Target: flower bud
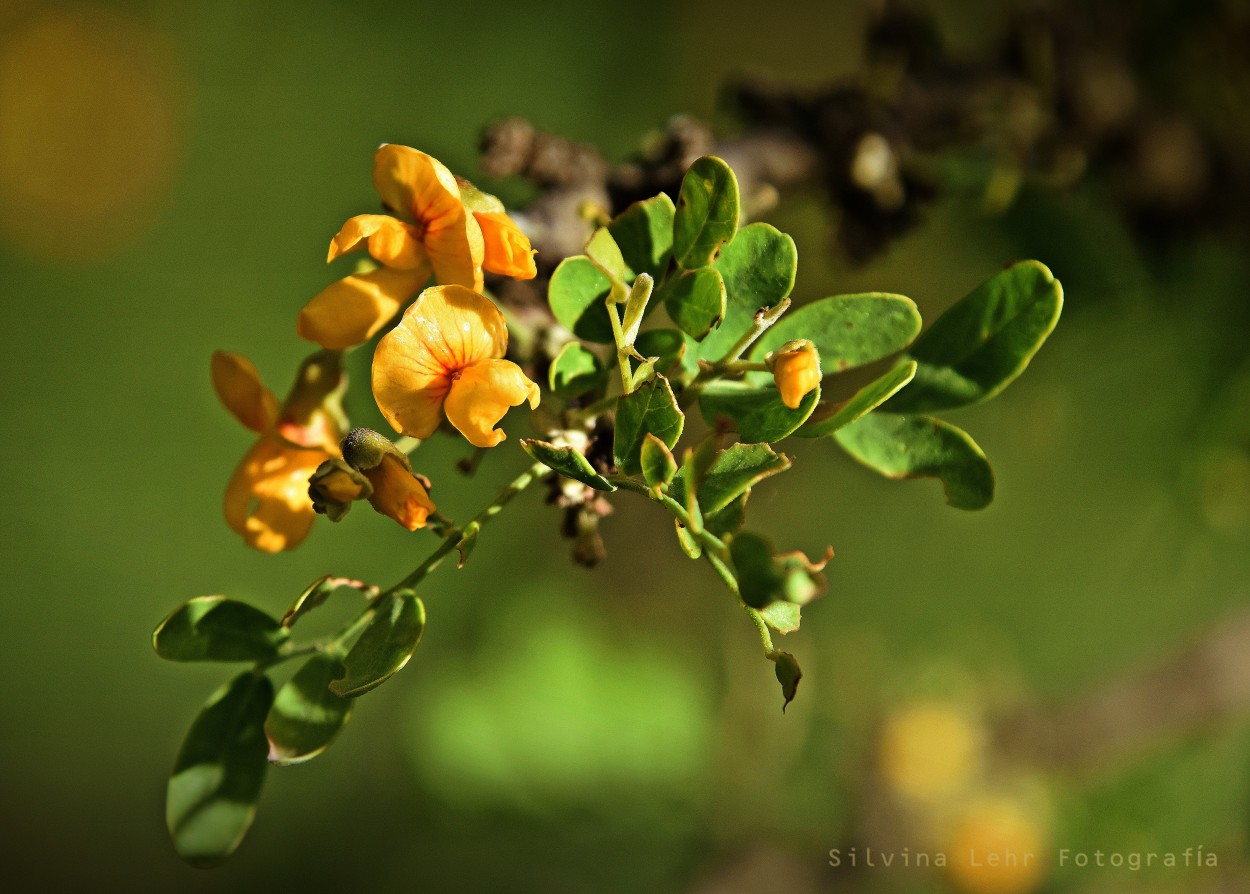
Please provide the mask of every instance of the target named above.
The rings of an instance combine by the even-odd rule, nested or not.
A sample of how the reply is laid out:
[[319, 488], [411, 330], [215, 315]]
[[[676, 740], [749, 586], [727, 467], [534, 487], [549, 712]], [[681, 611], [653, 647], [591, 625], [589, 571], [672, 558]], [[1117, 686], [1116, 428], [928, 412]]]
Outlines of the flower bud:
[[390, 440], [370, 429], [358, 428], [351, 431], [341, 444], [344, 461], [365, 478], [372, 487], [372, 493], [361, 495], [367, 498], [375, 510], [391, 518], [410, 531], [424, 527], [430, 514], [437, 509], [428, 494], [429, 482], [413, 472], [406, 456], [396, 448]]
[[322, 463], [310, 477], [308, 491], [315, 512], [326, 515], [331, 521], [339, 521], [350, 509], [353, 501], [370, 497], [373, 491], [372, 485], [364, 475], [340, 459], [333, 458]]
[[819, 354], [813, 344], [805, 339], [787, 343], [769, 355], [767, 362], [772, 371], [783, 402], [789, 409], [797, 409], [805, 396], [819, 385], [822, 377]]

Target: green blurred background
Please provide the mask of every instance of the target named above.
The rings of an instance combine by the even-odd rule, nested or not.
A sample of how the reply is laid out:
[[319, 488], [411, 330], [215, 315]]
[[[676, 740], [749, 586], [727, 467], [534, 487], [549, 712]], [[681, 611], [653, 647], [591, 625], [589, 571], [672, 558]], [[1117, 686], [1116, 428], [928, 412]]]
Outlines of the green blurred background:
[[[280, 394], [306, 347], [294, 334], [294, 312], [335, 275], [322, 264], [327, 239], [347, 216], [373, 207], [369, 159], [380, 141], [417, 145], [472, 177], [479, 127], [510, 113], [622, 157], [674, 112], [713, 117], [720, 83], [744, 69], [814, 85], [858, 67], [866, 6], [810, 2], [764, 8], [757, 1], [510, 4], [384, 4], [245, 2], [0, 3], [0, 269], [3, 273], [6, 499], [0, 705], [0, 887], [22, 890], [230, 890], [645, 891], [1008, 890], [926, 871], [851, 872], [828, 865], [830, 848], [944, 849], [964, 804], [996, 804], [1043, 847], [1044, 869], [1028, 890], [1237, 890], [1245, 875], [1250, 727], [1241, 716], [1154, 736], [1114, 760], [1064, 773], [988, 751], [957, 773], [961, 787], [899, 807], [889, 768], [984, 740], [987, 716], [1071, 699], [1119, 673], [1155, 662], [1250, 601], [1250, 462], [1246, 456], [1250, 379], [1213, 346], [1228, 343], [1228, 305], [1245, 300], [1250, 281], [1240, 243], [1217, 234], [1162, 252], [1138, 245], [1096, 184], [1018, 204], [1004, 217], [987, 217], [974, 199], [943, 200], [919, 227], [863, 269], [837, 259], [822, 199], [791, 197], [769, 218], [799, 243], [798, 300], [868, 288], [909, 294], [931, 318], [1011, 258], [1039, 257], [1066, 285], [1065, 320], [1024, 377], [994, 403], [955, 414], [993, 460], [1000, 488], [992, 508], [970, 516], [945, 507], [937, 484], [884, 482], [822, 442], [791, 445], [796, 469], [756, 490], [751, 510], [780, 543], [813, 552], [834, 545], [830, 592], [786, 643], [806, 669], [798, 699], [783, 717], [775, 681], [750, 628], [706, 567], [682, 559], [663, 515], [625, 498], [603, 526], [610, 556], [594, 572], [571, 567], [555, 513], [530, 493], [489, 528], [465, 570], [440, 569], [422, 591], [431, 618], [423, 645], [402, 676], [364, 701], [336, 746], [310, 765], [271, 773], [250, 838], [228, 865], [206, 873], [181, 864], [163, 826], [164, 782], [185, 728], [227, 669], [163, 664], [149, 648], [150, 630], [177, 602], [222, 592], [280, 612], [304, 585], [328, 571], [387, 583], [403, 575], [434, 543], [367, 511], [316, 529], [302, 549], [274, 557], [249, 552], [220, 518], [225, 479], [252, 439], [213, 400], [207, 360], [216, 347], [246, 353]], [[471, 481], [451, 471], [459, 446], [431, 443], [420, 456], [445, 512], [463, 519], [526, 463], [514, 446], [521, 419]], [[1054, 851], [1178, 851], [1199, 845], [1218, 854], [1219, 869], [1097, 872], [1055, 866]], [[998, 3], [934, 5], [950, 42], [974, 48], [995, 27]]]

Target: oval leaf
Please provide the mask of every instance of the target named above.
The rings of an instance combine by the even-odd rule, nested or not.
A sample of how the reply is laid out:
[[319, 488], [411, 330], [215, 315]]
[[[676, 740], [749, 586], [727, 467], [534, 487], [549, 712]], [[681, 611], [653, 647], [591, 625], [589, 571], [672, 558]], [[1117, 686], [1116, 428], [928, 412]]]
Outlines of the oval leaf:
[[647, 433], [640, 451], [640, 465], [644, 479], [649, 487], [665, 489], [677, 473], [678, 467], [675, 458], [667, 445], [653, 434]]
[[915, 374], [916, 362], [908, 360], [862, 388], [849, 400], [839, 405], [828, 407], [824, 415], [819, 408], [808, 421], [794, 433], [798, 436], [812, 438], [827, 436], [864, 416], [883, 403], [907, 384]]
[[214, 694], [194, 721], [181, 747], [167, 789], [166, 821], [175, 847], [182, 858], [197, 866], [209, 866], [224, 860], [238, 847], [251, 823], [268, 764], [268, 745], [263, 727], [273, 701], [273, 687], [266, 676], [245, 672]]
[[725, 314], [726, 296], [725, 285], [720, 273], [713, 267], [702, 267], [672, 278], [666, 283], [661, 297], [669, 316], [683, 331], [696, 340], [700, 340], [721, 322]]
[[561, 474], [595, 489], [608, 492], [616, 490], [615, 486], [596, 472], [584, 455], [570, 446], [559, 446], [536, 439], [520, 439], [520, 445], [532, 458]]
[[774, 307], [789, 295], [793, 288], [797, 269], [797, 249], [792, 238], [768, 224], [757, 222], [742, 228], [723, 249], [713, 265], [723, 278], [726, 291], [725, 315], [720, 325], [694, 346], [695, 357], [715, 361], [724, 356], [751, 327], [756, 313], [762, 309]]
[[759, 357], [794, 339], [808, 339], [817, 347], [825, 375], [873, 362], [905, 349], [921, 330], [921, 317], [914, 303], [906, 296], [884, 293], [864, 293], [829, 297], [805, 305], [788, 313], [757, 341], [751, 355]]
[[1048, 268], [1036, 261], [1024, 261], [1008, 267], [946, 311], [914, 344], [908, 354], [919, 364], [913, 381], [889, 402], [889, 412], [917, 413], [965, 406], [983, 401], [999, 393], [1022, 372], [1057, 324], [1063, 305], [1062, 287]]
[[168, 660], [184, 662], [197, 661], [260, 661], [274, 657], [289, 635], [289, 631], [281, 626], [278, 621], [254, 606], [222, 596], [206, 596], [193, 599], [174, 610], [153, 632], [153, 645], [158, 655]]
[[[762, 479], [789, 469], [791, 461], [786, 455], [777, 453], [767, 443], [735, 443], [720, 453], [710, 465], [698, 489], [698, 502], [704, 514], [710, 516], [727, 507]], [[679, 502], [683, 502], [686, 488], [685, 476], [679, 473], [670, 490], [670, 495]]]
[[739, 191], [735, 175], [725, 162], [713, 156], [705, 156], [696, 160], [686, 172], [681, 185], [673, 225], [672, 256], [683, 269], [690, 269], [711, 263], [720, 247], [730, 241], [738, 229], [739, 207]]
[[778, 391], [774, 386], [755, 388], [737, 383], [712, 383], [700, 395], [700, 407], [705, 420], [711, 425], [718, 425], [718, 420], [727, 419], [731, 421], [745, 443], [767, 443], [781, 440], [796, 431], [812, 413], [820, 397], [820, 387], [815, 388], [804, 397], [797, 409], [791, 409], [784, 404]]
[[311, 657], [278, 692], [265, 723], [265, 731], [269, 744], [269, 762], [282, 766], [302, 763], [322, 753], [332, 742], [349, 720], [353, 702], [330, 691], [330, 684], [343, 675], [344, 667], [340, 657], [320, 653]]
[[633, 271], [640, 273], [646, 272], [658, 281], [666, 268], [671, 255], [675, 207], [671, 199], [663, 192], [652, 198], [633, 203], [607, 226], [618, 246], [625, 262]]
[[844, 450], [863, 464], [890, 478], [934, 477], [941, 480], [949, 504], [956, 508], [971, 510], [984, 508], [993, 500], [994, 478], [990, 464], [979, 447], [966, 432], [940, 419], [926, 416], [903, 416], [878, 412], [868, 415], [836, 432], [833, 436]]
[[641, 473], [640, 454], [645, 435], [652, 434], [670, 448], [678, 442], [684, 425], [684, 418], [667, 378], [658, 375], [618, 401], [613, 448], [616, 465], [626, 476]]
[[673, 365], [680, 361], [685, 350], [685, 340], [680, 331], [670, 328], [661, 328], [641, 332], [635, 342], [635, 350], [645, 358], [654, 358], [654, 367], [666, 376]]
[[356, 697], [376, 687], [403, 668], [419, 644], [425, 626], [425, 612], [423, 604], [411, 591], [402, 591], [383, 598], [375, 608], [375, 617], [344, 658], [345, 675], [330, 685], [331, 692], [344, 697]]
[[587, 256], [579, 255], [564, 259], [552, 274], [548, 289], [548, 298], [553, 314], [562, 325], [580, 338], [597, 343], [613, 343], [613, 331], [605, 302], [612, 285], [611, 281]]
[[783, 635], [799, 630], [801, 621], [801, 606], [797, 603], [785, 601], [776, 601], [759, 610], [760, 617], [774, 630]]
[[584, 346], [576, 342], [569, 342], [563, 346], [552, 362], [548, 372], [548, 385], [557, 396], [566, 399], [577, 397], [598, 388], [607, 379], [607, 371], [595, 354]]
[[628, 281], [633, 279], [632, 273], [628, 269], [619, 247], [607, 228], [601, 226], [592, 235], [585, 248], [585, 255], [609, 278], [620, 281]]

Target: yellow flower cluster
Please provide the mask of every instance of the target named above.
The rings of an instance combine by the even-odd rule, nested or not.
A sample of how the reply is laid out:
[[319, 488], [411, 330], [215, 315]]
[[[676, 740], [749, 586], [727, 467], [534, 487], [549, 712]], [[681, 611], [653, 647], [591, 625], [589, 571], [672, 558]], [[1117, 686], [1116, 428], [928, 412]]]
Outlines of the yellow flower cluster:
[[[341, 371], [341, 353], [376, 336], [416, 294], [401, 320], [378, 344], [372, 367], [372, 391], [385, 419], [401, 434], [426, 439], [445, 418], [472, 444], [485, 449], [506, 438], [496, 427], [511, 406], [539, 404], [539, 388], [505, 354], [509, 338], [502, 313], [482, 292], [484, 271], [525, 280], [536, 276], [533, 248], [498, 200], [473, 188], [425, 152], [386, 143], [374, 155], [373, 182], [389, 214], [364, 214], [350, 218], [329, 243], [328, 262], [363, 247], [380, 266], [339, 279], [317, 295], [298, 314], [297, 333], [325, 349], [308, 360], [290, 397], [282, 405], [261, 383], [255, 367], [240, 355], [218, 352], [213, 359], [213, 380], [220, 400], [244, 425], [262, 435], [230, 478], [225, 501], [226, 520], [252, 547], [269, 552], [293, 548], [305, 538], [318, 511], [339, 519], [354, 500], [364, 499], [411, 531], [423, 526], [435, 507], [428, 494], [428, 481], [413, 473], [404, 454], [376, 447], [377, 434], [358, 429], [344, 439], [346, 424], [336, 406], [346, 382]], [[319, 368], [305, 376], [309, 363], [330, 364], [333, 357], [333, 375]], [[439, 284], [421, 291], [431, 277]]]

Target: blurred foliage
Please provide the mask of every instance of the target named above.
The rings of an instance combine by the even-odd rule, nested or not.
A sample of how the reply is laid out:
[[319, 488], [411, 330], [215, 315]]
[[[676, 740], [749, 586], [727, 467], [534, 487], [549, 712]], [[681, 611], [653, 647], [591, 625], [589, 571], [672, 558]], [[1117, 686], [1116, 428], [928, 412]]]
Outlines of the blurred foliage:
[[[316, 765], [270, 780], [264, 820], [234, 862], [210, 876], [184, 867], [168, 847], [159, 807], [193, 680], [207, 699], [219, 680], [212, 669], [163, 674], [144, 639], [171, 602], [189, 593], [231, 592], [281, 612], [291, 581], [375, 568], [397, 578], [412, 562], [411, 536], [363, 512], [332, 537], [315, 530], [304, 552], [275, 558], [249, 554], [219, 520], [221, 489], [246, 440], [212, 402], [204, 359], [225, 344], [266, 360], [265, 378], [277, 382], [302, 353], [289, 320], [324, 281], [319, 245], [370, 189], [358, 159], [384, 139], [426, 145], [457, 169], [472, 170], [469, 148], [484, 120], [517, 113], [619, 156], [674, 109], [712, 115], [719, 85], [742, 67], [817, 86], [863, 62], [866, 10], [806, 1], [762, 19], [757, 3], [562, 5], [526, 19], [492, 6], [473, 16], [470, 41], [461, 9], [327, 3], [5, 3], [0, 16], [0, 170], [0, 264], [5, 276], [8, 489], [3, 716], [5, 871], [18, 890], [53, 887], [183, 890], [355, 889], [424, 883], [445, 891], [829, 890], [950, 890], [946, 875], [845, 874], [828, 866], [829, 848], [866, 844], [883, 724], [918, 699], [991, 711], [1070, 697], [1129, 667], [1149, 663], [1245, 602], [1248, 552], [1245, 305], [1250, 288], [1241, 224], [1180, 225], [1166, 241], [1146, 240], [1117, 197], [1115, 175], [1097, 171], [1061, 190], [1026, 187], [999, 217], [956, 189], [863, 270], [831, 251], [825, 198], [788, 195], [768, 218], [797, 241], [805, 295], [883, 288], [914, 297], [930, 320], [1004, 257], [1041, 257], [1064, 280], [1071, 316], [1025, 379], [994, 403], [957, 412], [1011, 483], [984, 515], [966, 518], [845, 464], [826, 463], [828, 443], [799, 444], [792, 482], [813, 497], [805, 511], [761, 499], [754, 511], [812, 551], [832, 541], [839, 551], [826, 611], [807, 621], [804, 696], [782, 717], [773, 681], [756, 673], [752, 637], [721, 612], [702, 569], [627, 532], [657, 523], [648, 506], [624, 506], [604, 524], [620, 545], [593, 574], [569, 580], [557, 534], [524, 510], [499, 519], [488, 549], [517, 572], [504, 582], [479, 562], [441, 580], [436, 596], [446, 633], [414, 656], [404, 686], [382, 688], [365, 712], [394, 722], [396, 736], [347, 736]], [[1201, 845], [1219, 854], [1220, 870], [1123, 873], [1055, 869], [1048, 891], [1245, 888], [1248, 727], [1240, 714], [1151, 743], [1116, 763], [1053, 776], [1026, 766], [981, 782], [1044, 828], [1053, 847], [1161, 850]], [[1125, 37], [1127, 66], [1232, 147], [1245, 147], [1244, 3], [1155, 3], [1118, 16], [1151, 28]], [[998, 41], [1007, 7], [986, 1], [935, 5], [938, 31], [956, 51], [989, 52]], [[441, 495], [453, 513], [479, 506], [511, 471], [491, 462]], [[654, 632], [677, 620], [698, 639]], [[543, 636], [556, 645], [546, 658], [531, 649]], [[65, 59], [64, 79], [38, 76]], [[665, 564], [643, 580], [642, 559]]]

